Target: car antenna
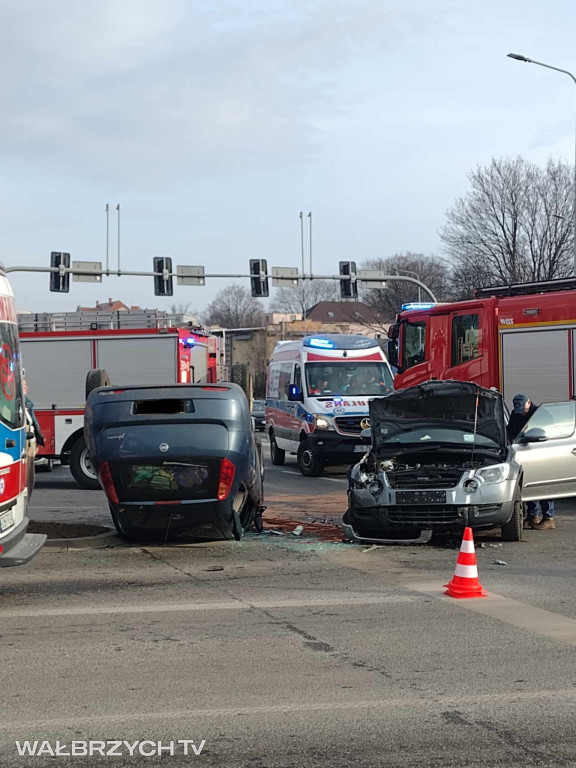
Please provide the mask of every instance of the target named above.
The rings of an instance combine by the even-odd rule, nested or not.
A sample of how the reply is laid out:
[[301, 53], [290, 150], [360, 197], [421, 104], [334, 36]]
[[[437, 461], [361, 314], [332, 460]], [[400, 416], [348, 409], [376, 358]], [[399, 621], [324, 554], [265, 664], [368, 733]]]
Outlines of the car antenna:
[[480, 394], [476, 393], [475, 407], [474, 418], [473, 441], [471, 455], [471, 463], [473, 464], [475, 448], [475, 439], [477, 428], [477, 422], [479, 402], [479, 395]]

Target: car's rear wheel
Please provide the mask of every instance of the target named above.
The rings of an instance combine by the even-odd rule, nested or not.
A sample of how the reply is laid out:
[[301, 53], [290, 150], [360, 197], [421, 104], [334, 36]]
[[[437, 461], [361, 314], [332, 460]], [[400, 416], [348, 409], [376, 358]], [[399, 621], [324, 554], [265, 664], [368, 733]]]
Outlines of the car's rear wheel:
[[102, 369], [93, 369], [87, 372], [85, 387], [86, 400], [91, 393], [95, 388], [110, 386], [110, 378], [106, 370]]
[[304, 476], [315, 477], [320, 475], [323, 473], [325, 465], [316, 459], [313, 452], [310, 444], [308, 440], [303, 440], [299, 446], [297, 454], [297, 464], [300, 471]]
[[285, 450], [279, 448], [277, 445], [274, 434], [275, 433], [271, 432], [269, 438], [270, 442], [270, 446], [271, 460], [272, 464], [276, 466], [282, 466], [285, 462]]
[[524, 506], [521, 497], [521, 489], [517, 488], [514, 499], [512, 516], [508, 523], [507, 523], [501, 527], [501, 537], [503, 541], [521, 541], [522, 537], [524, 510]]

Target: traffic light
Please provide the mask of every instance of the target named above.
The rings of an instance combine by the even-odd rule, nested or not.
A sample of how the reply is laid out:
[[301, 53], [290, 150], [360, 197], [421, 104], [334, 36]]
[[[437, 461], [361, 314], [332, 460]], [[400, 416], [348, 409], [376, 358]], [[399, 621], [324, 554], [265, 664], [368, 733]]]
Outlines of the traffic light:
[[269, 285], [267, 277], [262, 279], [260, 276], [261, 273], [268, 274], [267, 264], [267, 260], [251, 259], [250, 262], [250, 273], [251, 293], [252, 297], [269, 297]]
[[[61, 274], [57, 272], [50, 272], [50, 292], [69, 292], [70, 278], [70, 273]], [[64, 266], [62, 267], [70, 268], [70, 253], [52, 252], [50, 264], [51, 268]]]
[[[173, 296], [172, 258], [168, 257], [153, 257], [153, 272], [162, 274], [154, 274], [154, 292], [156, 296]], [[165, 280], [164, 272], [169, 273]]]
[[[340, 288], [341, 298], [351, 298], [356, 299], [358, 296], [358, 288], [356, 280], [340, 280]], [[356, 275], [356, 263], [354, 262], [341, 261], [339, 264], [339, 275]]]

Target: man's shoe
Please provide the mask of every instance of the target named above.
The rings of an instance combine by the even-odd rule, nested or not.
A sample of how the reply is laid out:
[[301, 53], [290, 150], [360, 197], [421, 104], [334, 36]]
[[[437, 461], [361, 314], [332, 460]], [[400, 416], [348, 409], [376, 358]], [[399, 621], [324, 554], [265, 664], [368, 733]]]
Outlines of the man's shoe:
[[523, 529], [534, 529], [537, 524], [537, 519], [533, 517], [528, 517], [524, 519], [523, 525]]
[[550, 530], [555, 529], [555, 523], [554, 519], [550, 518], [544, 518], [541, 522], [536, 524], [533, 526], [535, 530]]

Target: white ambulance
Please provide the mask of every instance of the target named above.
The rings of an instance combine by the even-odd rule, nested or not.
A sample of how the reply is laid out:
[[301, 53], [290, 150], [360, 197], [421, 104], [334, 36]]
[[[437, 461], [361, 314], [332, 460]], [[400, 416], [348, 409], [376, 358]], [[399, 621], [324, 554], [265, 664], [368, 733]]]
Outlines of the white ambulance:
[[393, 375], [384, 353], [376, 340], [364, 336], [335, 334], [310, 336], [294, 341], [279, 342], [274, 349], [268, 372], [266, 410], [266, 430], [270, 440], [272, 464], [280, 465], [284, 464], [286, 452], [295, 454], [298, 467], [304, 476], [319, 476], [327, 464], [338, 465], [356, 462], [359, 453], [369, 450], [369, 440], [361, 437], [362, 430], [368, 427], [368, 404], [371, 398], [389, 394], [393, 389]]

